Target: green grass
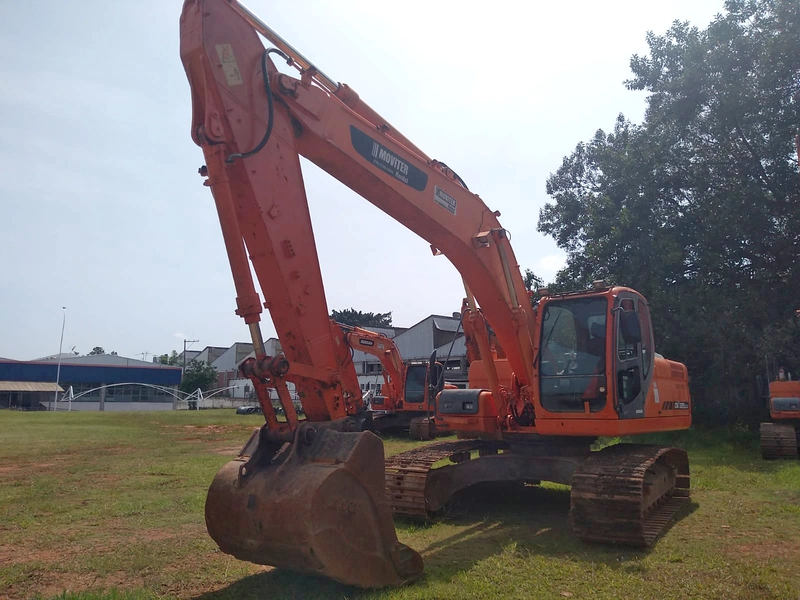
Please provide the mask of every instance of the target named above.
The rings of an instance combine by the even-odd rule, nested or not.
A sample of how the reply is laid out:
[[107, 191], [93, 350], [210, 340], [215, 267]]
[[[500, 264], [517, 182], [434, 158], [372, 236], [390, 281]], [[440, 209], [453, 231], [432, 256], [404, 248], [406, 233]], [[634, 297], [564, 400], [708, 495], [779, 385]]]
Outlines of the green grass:
[[[528, 486], [518, 494], [475, 492], [468, 497], [472, 509], [466, 516], [425, 526], [404, 521], [396, 522], [399, 539], [423, 553], [426, 574], [419, 582], [399, 588], [365, 592], [323, 580], [245, 563], [221, 553], [205, 531], [203, 511], [206, 490], [217, 469], [237, 452], [261, 418], [222, 411], [127, 413], [23, 413], [0, 411], [0, 597], [72, 600], [131, 600], [198, 597], [210, 600], [241, 598], [647, 598], [799, 598], [800, 590], [800, 462], [763, 462], [755, 439], [739, 431], [732, 434], [692, 431], [651, 437], [647, 441], [680, 445], [690, 451], [693, 490], [691, 506], [650, 551], [588, 545], [575, 540], [568, 529], [569, 491], [561, 485]], [[387, 455], [413, 447], [414, 442], [392, 438], [385, 443]]]

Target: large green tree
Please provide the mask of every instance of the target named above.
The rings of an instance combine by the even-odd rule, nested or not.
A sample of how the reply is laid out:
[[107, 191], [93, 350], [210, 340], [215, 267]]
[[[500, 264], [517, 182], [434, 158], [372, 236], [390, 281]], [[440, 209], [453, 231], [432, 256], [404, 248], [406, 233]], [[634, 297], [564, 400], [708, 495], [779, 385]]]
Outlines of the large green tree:
[[342, 310], [332, 310], [330, 317], [336, 321], [343, 324], [360, 327], [392, 327], [392, 312], [382, 313], [363, 312], [350, 308]]
[[724, 11], [704, 30], [677, 21], [664, 35], [647, 34], [649, 54], [631, 57], [632, 78], [626, 83], [630, 89], [648, 91], [646, 118], [638, 125], [620, 116], [611, 132], [598, 131], [588, 143], [580, 143], [546, 184], [552, 200], [540, 213], [539, 230], [554, 237], [568, 256], [566, 267], [557, 275], [556, 285], [582, 286], [599, 277], [642, 290], [651, 303], [657, 342], [663, 353], [688, 364], [697, 416], [710, 422], [728, 419], [758, 420], [762, 407], [754, 380], [766, 370], [764, 354], [787, 356], [800, 353], [794, 335], [778, 333], [793, 325], [794, 309], [800, 307], [800, 184], [794, 138], [800, 124], [800, 3], [795, 0], [728, 0]]
[[209, 363], [203, 361], [191, 360], [184, 371], [182, 380], [179, 388], [184, 392], [191, 393], [199, 389], [206, 391], [215, 387], [218, 379], [217, 372]]

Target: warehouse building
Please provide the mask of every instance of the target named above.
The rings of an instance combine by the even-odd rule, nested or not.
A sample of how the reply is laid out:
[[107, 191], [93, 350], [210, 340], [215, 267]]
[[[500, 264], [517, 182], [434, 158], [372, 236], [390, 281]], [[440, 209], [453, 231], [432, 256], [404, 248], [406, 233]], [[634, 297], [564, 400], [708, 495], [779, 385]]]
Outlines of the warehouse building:
[[[72, 404], [72, 410], [144, 410], [173, 409], [173, 390], [177, 389], [181, 379], [181, 367], [162, 365], [114, 355], [103, 354], [90, 356], [63, 356], [60, 362], [59, 387], [65, 391], [71, 388], [74, 396], [80, 396]], [[0, 384], [6, 388], [19, 387], [24, 383], [55, 384], [58, 368], [58, 359], [48, 359], [27, 361], [0, 360]], [[0, 407], [16, 407], [18, 397], [25, 401], [24, 409], [47, 409], [55, 395], [54, 387], [50, 392], [41, 391], [39, 396], [33, 396], [34, 392], [11, 399], [12, 391], [4, 392], [7, 396], [0, 396]]]

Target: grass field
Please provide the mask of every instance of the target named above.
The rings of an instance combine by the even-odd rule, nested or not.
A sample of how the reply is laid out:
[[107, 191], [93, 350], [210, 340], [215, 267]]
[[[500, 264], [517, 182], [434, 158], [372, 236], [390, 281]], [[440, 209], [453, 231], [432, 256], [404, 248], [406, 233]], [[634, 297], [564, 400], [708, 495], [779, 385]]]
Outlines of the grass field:
[[[206, 489], [219, 466], [233, 457], [261, 418], [220, 411], [141, 413], [24, 413], [0, 411], [0, 598], [60, 598], [64, 600], [182, 598], [217, 600], [240, 598], [651, 598], [662, 600], [669, 598], [800, 598], [800, 462], [763, 462], [754, 439], [722, 433], [683, 432], [660, 439], [690, 450], [693, 489], [691, 506], [650, 552], [587, 545], [573, 539], [566, 524], [570, 492], [562, 486], [528, 487], [520, 495], [474, 493], [470, 499], [473, 509], [467, 516], [427, 526], [397, 521], [398, 538], [421, 552], [426, 564], [424, 579], [402, 588], [365, 592], [320, 579], [241, 562], [220, 552], [205, 531], [203, 509]], [[412, 441], [387, 440], [387, 454], [413, 447]]]

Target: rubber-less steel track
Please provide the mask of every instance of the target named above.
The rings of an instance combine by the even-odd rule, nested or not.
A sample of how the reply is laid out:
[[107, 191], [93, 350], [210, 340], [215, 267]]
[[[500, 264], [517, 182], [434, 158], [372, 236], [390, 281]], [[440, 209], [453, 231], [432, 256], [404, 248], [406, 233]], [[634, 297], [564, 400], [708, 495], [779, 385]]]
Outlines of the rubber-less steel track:
[[440, 442], [426, 445], [388, 458], [385, 464], [386, 495], [393, 513], [397, 515], [421, 518], [426, 518], [428, 514], [425, 498], [425, 487], [428, 474], [433, 464], [443, 459], [466, 452], [482, 449], [492, 444], [496, 447], [498, 442], [489, 442], [482, 440], [463, 440], [454, 442]]
[[[583, 540], [639, 546], [650, 546], [689, 498], [689, 466], [686, 451], [677, 448], [632, 444], [619, 444], [593, 453], [580, 464], [572, 476], [571, 505], [569, 519], [574, 532]], [[431, 468], [436, 462], [446, 458], [457, 463], [465, 459], [464, 453], [479, 451], [495, 453], [497, 448], [508, 448], [508, 442], [480, 440], [465, 440], [430, 444], [390, 457], [386, 462], [386, 495], [394, 514], [425, 519], [430, 515], [426, 499], [426, 486]]]
[[583, 540], [649, 547], [689, 498], [689, 472], [688, 457], [685, 451], [677, 448], [631, 444], [619, 444], [594, 453], [586, 459], [573, 475], [571, 498], [570, 522], [575, 533]]
[[787, 425], [775, 423], [761, 423], [760, 428], [761, 451], [763, 459], [778, 459], [783, 458], [794, 459], [798, 459], [798, 434], [793, 425]]

